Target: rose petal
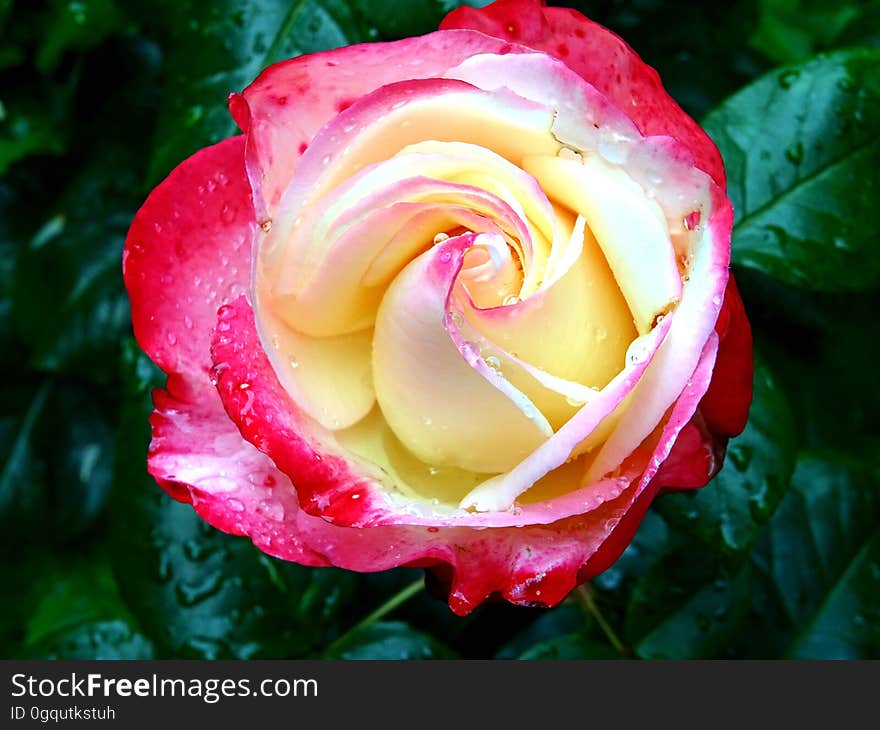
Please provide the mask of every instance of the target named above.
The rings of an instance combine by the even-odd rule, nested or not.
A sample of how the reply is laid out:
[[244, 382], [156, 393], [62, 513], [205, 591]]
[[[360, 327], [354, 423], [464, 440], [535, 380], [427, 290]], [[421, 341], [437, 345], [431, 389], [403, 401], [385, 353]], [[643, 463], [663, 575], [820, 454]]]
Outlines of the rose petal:
[[128, 232], [123, 257], [123, 275], [131, 303], [134, 332], [141, 347], [167, 373], [201, 374], [207, 383], [207, 371], [210, 366], [210, 337], [219, 306], [243, 294], [249, 286], [251, 248], [255, 225], [250, 191], [244, 169], [244, 137], [238, 136], [199, 151], [179, 165], [154, 189], [138, 212]]
[[708, 173], [721, 188], [725, 185], [724, 169], [720, 154], [714, 144], [694, 120], [685, 113], [663, 88], [657, 72], [642, 61], [636, 52], [616, 34], [592, 21], [573, 9], [544, 6], [540, 0], [499, 0], [482, 9], [461, 7], [449, 13], [440, 25], [441, 29], [473, 29], [494, 37], [521, 44], [559, 59], [593, 86], [605, 94], [632, 120], [644, 135], [667, 135], [674, 138], [691, 151], [698, 168]]
[[753, 363], [751, 328], [735, 280], [731, 274], [724, 295], [724, 301], [716, 326], [720, 339], [719, 353], [711, 384], [700, 406], [709, 428], [721, 437], [735, 436], [744, 429], [752, 396]]
[[[623, 370], [593, 399], [579, 410], [562, 428], [545, 441], [526, 458], [519, 461], [513, 469], [480, 485], [464, 498], [462, 507], [472, 507], [482, 512], [507, 509], [518, 496], [527, 490], [549, 471], [562, 465], [582, 442], [598, 427], [602, 420], [615, 410], [639, 381], [667, 336], [673, 319], [672, 314], [639, 341], [639, 357], [629, 358]], [[589, 475], [583, 483], [588, 484], [590, 480]]]
[[647, 198], [643, 189], [621, 170], [610, 165], [594, 155], [589, 155], [582, 162], [554, 157], [530, 157], [523, 161], [524, 169], [537, 178], [550, 198], [583, 216], [600, 246], [632, 313], [638, 332], [643, 334], [649, 331], [658, 316], [668, 311], [681, 297], [682, 285], [664, 216], [657, 204]]
[[399, 81], [441, 77], [444, 71], [476, 53], [516, 52], [514, 45], [478, 33], [457, 30], [393, 42], [356, 45], [299, 57], [270, 66], [241, 94], [231, 97], [230, 105], [237, 122], [248, 135], [247, 170], [255, 192], [255, 202], [260, 220], [273, 217], [276, 206], [292, 178], [298, 161], [318, 131], [339, 112], [376, 89]]
[[305, 416], [281, 386], [258, 342], [253, 312], [242, 296], [220, 312], [220, 318], [231, 325], [235, 338], [223, 338], [217, 331], [213, 347], [213, 358], [224, 366], [214, 371], [217, 387], [226, 410], [244, 437], [272, 459], [296, 486], [302, 509], [333, 523], [361, 528], [383, 525], [498, 527], [548, 524], [600, 508], [604, 503], [615, 500], [642, 473], [644, 466], [635, 455], [620, 467], [620, 475], [593, 482], [543, 501], [518, 505], [511, 511], [476, 513], [435, 505], [428, 501], [414, 501], [408, 492], [401, 492], [383, 464], [358, 457], [339, 442], [335, 434]]
[[[467, 246], [478, 244], [482, 236], [466, 235], [447, 241], [416, 258], [394, 281], [384, 296], [377, 319], [373, 348], [373, 369], [378, 401], [392, 429], [414, 454], [428, 463], [453, 466], [477, 472], [500, 472], [512, 467], [553, 432], [538, 408], [484, 362], [472, 344], [450, 338], [451, 319], [447, 321], [448, 301]], [[465, 412], [470, 413], [466, 420], [460, 416]]]
[[715, 326], [727, 281], [730, 251], [729, 238], [732, 225], [732, 208], [725, 195], [717, 193], [714, 212], [708, 220], [689, 272], [689, 281], [683, 289], [682, 298], [675, 310], [675, 318], [666, 340], [633, 394], [633, 403], [599, 451], [588, 476], [595, 479], [605, 474], [650, 433], [666, 411], [677, 399], [686, 386], [702, 350]]
[[303, 519], [314, 519], [300, 513], [295, 492], [287, 479], [268, 458], [244, 439], [223, 410], [217, 392], [207, 383], [172, 379], [167, 389], [154, 391], [155, 410], [151, 418], [153, 439], [149, 450], [148, 470], [172, 496], [190, 502], [199, 514], [218, 529], [237, 535], [248, 534], [258, 548], [269, 554], [306, 565], [329, 565], [328, 559], [304, 543], [297, 523]]

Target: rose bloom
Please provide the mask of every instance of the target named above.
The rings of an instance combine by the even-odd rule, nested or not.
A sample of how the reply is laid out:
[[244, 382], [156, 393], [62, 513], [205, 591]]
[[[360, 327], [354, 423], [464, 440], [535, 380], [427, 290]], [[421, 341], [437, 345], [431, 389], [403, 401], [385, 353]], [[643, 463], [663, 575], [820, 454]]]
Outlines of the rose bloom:
[[249, 537], [262, 552], [306, 565], [377, 571], [403, 565], [427, 568], [455, 612], [463, 615], [491, 596], [526, 605], [552, 606], [619, 557], [658, 492], [704, 486], [720, 467], [728, 438], [743, 430], [751, 395], [752, 361], [750, 328], [728, 267], [732, 216], [720, 154], [707, 136], [664, 91], [657, 75], [617, 36], [572, 10], [546, 7], [536, 0], [502, 0], [483, 10], [454, 10], [435, 33], [391, 43], [357, 45], [277, 63], [228, 103], [242, 134], [201, 150], [178, 166], [148, 197], [129, 230], [123, 262], [137, 340], [169, 379], [155, 394], [148, 469], [162, 487], [220, 530]]

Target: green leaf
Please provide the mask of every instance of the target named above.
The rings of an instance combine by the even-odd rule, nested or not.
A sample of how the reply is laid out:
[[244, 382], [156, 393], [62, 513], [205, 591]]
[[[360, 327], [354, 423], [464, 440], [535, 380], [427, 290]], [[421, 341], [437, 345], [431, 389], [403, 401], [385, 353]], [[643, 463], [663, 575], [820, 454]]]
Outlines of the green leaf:
[[55, 69], [64, 53], [71, 50], [83, 51], [95, 47], [111, 34], [121, 31], [126, 26], [125, 17], [114, 0], [53, 0], [50, 5], [45, 26], [42, 31], [42, 42], [37, 52], [36, 65], [42, 72], [47, 73]]
[[90, 553], [85, 555], [76, 555], [63, 559], [51, 557], [48, 571], [36, 576], [30, 589], [37, 600], [29, 614], [24, 641], [25, 645], [33, 645], [56, 633], [64, 632], [85, 623], [108, 619], [130, 618], [120, 600], [112, 573], [105, 557], [99, 554]]
[[24, 383], [2, 389], [4, 409], [0, 416], [0, 527], [4, 543], [13, 543], [35, 530], [47, 508], [47, 498], [45, 484], [46, 465], [38, 445], [38, 426], [45, 413], [52, 386], [48, 381], [36, 386], [28, 386]]
[[[167, 41], [166, 85], [162, 97], [156, 140], [148, 176], [154, 184], [182, 160], [200, 148], [234, 134], [237, 130], [225, 105], [229, 93], [240, 91], [271, 63], [302, 54], [325, 50], [370, 39], [367, 28], [342, 0], [226, 0], [212, 3], [188, 2], [164, 3], [161, 11], [171, 33]], [[150, 3], [148, 13], [155, 14], [156, 8]]]
[[877, 205], [880, 170], [880, 51], [856, 49], [817, 58], [804, 64], [772, 72], [729, 99], [705, 119], [704, 126], [721, 149], [728, 175], [728, 191], [736, 212], [732, 254], [734, 263], [759, 269], [784, 282], [815, 290], [853, 290], [880, 283], [880, 254], [873, 235], [880, 225], [880, 209]]
[[625, 625], [626, 641], [632, 645], [637, 656], [648, 659], [708, 658], [720, 656], [736, 634], [749, 607], [750, 587], [750, 572], [747, 565], [742, 569], [727, 564], [698, 545], [691, 543], [675, 548], [638, 580], [631, 594]]
[[877, 624], [867, 618], [880, 606], [876, 569], [877, 525], [880, 520], [880, 494], [877, 489], [878, 470], [829, 453], [805, 453], [799, 459], [791, 490], [757, 545], [752, 561], [768, 592], [775, 600], [779, 615], [773, 636], [766, 636], [764, 642], [794, 637], [788, 652], [795, 656], [821, 658], [880, 655], [880, 644], [865, 623]]
[[806, 628], [791, 649], [790, 655], [794, 658], [807, 659], [823, 658], [834, 659], [880, 659], [880, 551], [880, 531], [875, 531], [874, 535], [854, 559], [812, 621]]
[[597, 628], [593, 620], [570, 600], [555, 608], [546, 610], [527, 628], [516, 636], [499, 651], [495, 658], [504, 659], [592, 659], [621, 658], [619, 654]]
[[4, 552], [4, 589], [16, 600], [6, 602], [0, 612], [0, 639], [8, 644], [2, 654], [22, 658], [49, 658], [84, 659], [107, 658], [145, 659], [154, 658], [151, 644], [139, 631], [132, 617], [121, 601], [101, 543], [94, 543], [84, 550], [67, 548], [63, 553], [54, 553], [41, 548], [23, 551], [16, 545], [17, 552]]
[[669, 531], [666, 521], [658, 515], [655, 504], [645, 515], [634, 537], [621, 556], [612, 566], [590, 582], [606, 594], [626, 594], [631, 589], [633, 582], [643, 575], [658, 561], [669, 545]]
[[127, 622], [120, 620], [92, 621], [83, 623], [44, 638], [25, 652], [25, 657], [31, 659], [94, 660], [148, 660], [156, 658], [152, 643], [142, 634], [138, 632]]
[[4, 174], [12, 164], [31, 155], [40, 154], [60, 155], [65, 151], [67, 134], [63, 124], [67, 110], [68, 101], [63, 93], [57, 93], [58, 87], [52, 87], [57, 91], [47, 100], [43, 98], [35, 99], [25, 95], [5, 96], [0, 100], [0, 175]]
[[805, 453], [799, 457], [790, 488], [747, 555], [724, 559], [683, 534], [675, 535], [675, 546], [634, 584], [626, 617], [625, 635], [639, 657], [651, 658], [779, 657], [785, 655], [816, 658], [877, 656], [876, 614], [878, 605], [876, 539], [880, 505], [876, 469], [832, 454]]
[[[880, 307], [880, 296], [875, 292], [841, 295], [810, 296], [803, 292], [795, 301], [806, 316], [800, 321], [788, 319], [756, 326], [756, 344], [768, 356], [793, 408], [800, 439], [806, 447], [829, 448], [861, 458], [880, 449], [880, 423], [876, 417], [880, 404], [880, 381], [866, 364], [880, 357], [880, 343], [864, 334], [875, 327], [875, 313]], [[777, 299], [764, 296], [754, 301], [762, 301], [762, 307], [752, 309], [756, 312], [778, 311]], [[753, 315], [753, 324], [760, 324]]]
[[141, 183], [148, 153], [143, 142], [154, 118], [149, 108], [155, 93], [157, 66], [154, 50], [136, 38], [124, 44], [106, 44], [90, 55], [83, 78], [78, 87], [77, 102], [90, 110], [89, 119], [71, 127], [71, 154], [59, 170], [49, 169], [54, 186], [47, 190], [45, 182], [21, 174], [18, 220], [29, 223], [25, 231], [19, 226], [13, 232], [18, 244], [12, 310], [18, 336], [30, 347], [30, 365], [41, 370], [72, 375], [106, 386], [115, 376], [121, 339], [130, 329], [129, 307], [121, 276], [121, 255], [125, 234], [144, 193]]
[[101, 393], [83, 384], [63, 383], [54, 388], [45, 416], [41, 421], [39, 434], [41, 453], [51, 455], [47, 460], [47, 481], [50, 513], [44, 520], [54, 542], [60, 542], [85, 533], [101, 518], [108, 503], [112, 484], [115, 441], [115, 414], [102, 402]]
[[852, 18], [847, 25], [841, 32], [837, 40], [839, 46], [849, 46], [862, 45], [876, 48], [880, 46], [880, 0], [870, 0], [860, 6], [860, 13]]
[[96, 396], [81, 385], [46, 381], [35, 388], [8, 387], [2, 390], [4, 402], [11, 407], [0, 419], [2, 471], [0, 475], [0, 520], [4, 542], [11, 544], [21, 540], [32, 543], [37, 541], [62, 542], [86, 531], [101, 517], [108, 500], [112, 477], [114, 434], [109, 417]]
[[134, 205], [119, 202], [129, 200], [138, 186], [123, 152], [114, 162], [112, 154], [104, 167], [85, 171], [62, 203], [60, 212], [49, 220], [19, 254], [13, 296], [13, 314], [19, 335], [32, 347], [31, 361], [36, 368], [51, 372], [70, 371], [105, 384], [114, 376], [120, 340], [130, 327], [128, 300], [120, 275], [122, 246], [134, 209]]
[[[124, 600], [162, 656], [186, 658], [278, 658], [301, 657], [318, 645], [349, 596], [349, 588], [355, 580], [350, 573], [331, 569], [312, 569], [272, 558], [258, 551], [246, 538], [224, 534], [204, 522], [189, 505], [176, 502], [163, 492], [146, 472], [146, 450], [149, 439], [149, 398], [145, 392], [127, 400], [119, 434], [111, 527], [112, 565]], [[138, 390], [148, 390], [150, 368], [130, 345], [126, 350], [126, 382], [136, 384]]]
[[774, 61], [781, 64], [802, 61], [820, 51], [829, 50], [839, 45], [845, 30], [853, 24], [866, 22], [865, 3], [842, 3], [837, 0], [762, 0], [760, 21], [751, 42], [753, 47]]
[[742, 551], [749, 548], [761, 527], [771, 516], [788, 487], [794, 464], [796, 444], [794, 423], [785, 394], [762, 359], [756, 361], [753, 403], [744, 433], [730, 441], [723, 467], [714, 480], [703, 489], [664, 496], [655, 502], [655, 509], [675, 528], [697, 536], [715, 550], [725, 553]]
[[428, 635], [417, 631], [404, 622], [376, 622], [352, 633], [326, 653], [324, 659], [377, 660], [446, 659], [455, 657], [453, 652]]
[[557, 636], [540, 643], [536, 644], [521, 654], [518, 658], [522, 660], [571, 660], [594, 659], [621, 659], [621, 655], [606, 642], [602, 643], [601, 639], [592, 639], [579, 632], [574, 632]]

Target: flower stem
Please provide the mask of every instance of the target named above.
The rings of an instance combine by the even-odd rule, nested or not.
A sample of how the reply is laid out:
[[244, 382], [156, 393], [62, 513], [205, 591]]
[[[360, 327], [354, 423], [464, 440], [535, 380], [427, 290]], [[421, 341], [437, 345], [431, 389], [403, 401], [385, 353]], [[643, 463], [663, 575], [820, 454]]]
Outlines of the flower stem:
[[583, 584], [576, 589], [576, 597], [582, 605], [585, 610], [595, 621], [614, 648], [623, 656], [630, 656], [631, 652], [620, 639], [599, 609], [595, 601], [593, 592], [591, 588], [588, 584]]
[[383, 618], [404, 603], [419, 593], [424, 587], [424, 578], [419, 578], [390, 597], [376, 609], [352, 627], [335, 639], [328, 647], [328, 651], [336, 648], [341, 645], [351, 636]]

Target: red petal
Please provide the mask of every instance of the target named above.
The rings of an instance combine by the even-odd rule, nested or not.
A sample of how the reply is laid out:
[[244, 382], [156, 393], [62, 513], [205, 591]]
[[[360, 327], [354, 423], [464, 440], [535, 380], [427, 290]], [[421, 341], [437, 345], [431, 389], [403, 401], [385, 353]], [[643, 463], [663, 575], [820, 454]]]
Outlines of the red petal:
[[644, 135], [667, 135], [676, 139], [692, 152], [697, 167], [707, 172], [722, 189], [725, 185], [725, 174], [720, 154], [714, 144], [694, 120], [689, 117], [665, 91], [655, 70], [643, 62], [634, 50], [616, 34], [569, 8], [545, 7], [541, 0], [498, 0], [482, 10], [462, 6], [448, 14], [441, 24], [440, 29], [473, 29], [498, 38], [513, 41], [546, 53], [560, 60], [607, 96], [632, 119]]
[[752, 397], [753, 367], [753, 356], [751, 328], [734, 277], [730, 275], [721, 311], [716, 326], [720, 339], [718, 358], [710, 387], [699, 407], [710, 430], [721, 437], [731, 437], [741, 433], [745, 426]]
[[198, 384], [179, 378], [170, 378], [167, 390], [155, 390], [154, 395], [155, 410], [151, 418], [153, 438], [150, 448], [147, 468], [164, 489], [177, 499], [190, 502], [198, 513], [213, 526], [232, 534], [250, 536], [255, 545], [268, 554], [307, 565], [329, 565], [328, 560], [303, 542], [299, 522], [308, 518], [299, 511], [295, 491], [287, 479], [268, 458], [243, 439], [223, 410], [217, 393], [208, 383]]
[[244, 168], [244, 137], [238, 136], [201, 150], [175, 168], [152, 192], [138, 212], [128, 233], [123, 256], [123, 273], [131, 304], [134, 333], [142, 349], [167, 373], [202, 374], [206, 383], [210, 359], [210, 337], [219, 307], [248, 289], [254, 217], [249, 187]]

